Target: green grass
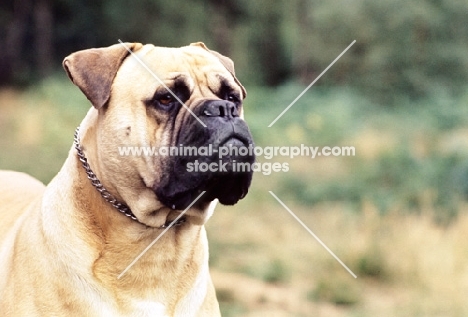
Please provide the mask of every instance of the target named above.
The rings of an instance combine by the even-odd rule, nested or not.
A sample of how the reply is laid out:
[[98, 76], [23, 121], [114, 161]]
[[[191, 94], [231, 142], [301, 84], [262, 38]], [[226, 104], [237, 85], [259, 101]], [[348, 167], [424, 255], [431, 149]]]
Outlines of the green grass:
[[[283, 175], [277, 187], [280, 195], [308, 206], [328, 202], [343, 202], [358, 210], [364, 201], [369, 200], [376, 204], [382, 213], [397, 208], [418, 212], [427, 205], [427, 192], [433, 193], [429, 203], [437, 210], [436, 220], [441, 223], [449, 223], [456, 215], [458, 202], [468, 196], [468, 142], [457, 146], [456, 132], [464, 130], [468, 122], [468, 94], [455, 98], [442, 93], [417, 101], [400, 98], [401, 105], [390, 108], [379, 107], [346, 88], [312, 90], [306, 94], [270, 128], [265, 128], [294, 98], [302, 88], [293, 85], [275, 89], [261, 89], [250, 94], [247, 102], [254, 125], [252, 129], [257, 145], [264, 146], [275, 145], [280, 146], [305, 144], [312, 146], [356, 146], [356, 158], [328, 158], [346, 169], [337, 175], [330, 174], [320, 178], [316, 176], [315, 161], [294, 160], [290, 163], [292, 167], [287, 175]], [[377, 145], [383, 149], [371, 157], [365, 157], [364, 153], [376, 145], [364, 142], [357, 144], [363, 134], [376, 134]], [[379, 139], [380, 134], [391, 136], [390, 141], [386, 138]]]
[[265, 259], [266, 261], [257, 262], [253, 265], [248, 265], [244, 267], [239, 269], [239, 271], [247, 275], [257, 279], [262, 280], [268, 283], [275, 284], [285, 284], [289, 282], [291, 277], [291, 271], [289, 265], [282, 260], [278, 259], [269, 260], [271, 259]]
[[90, 104], [77, 88], [64, 76], [52, 78], [41, 83], [37, 86], [22, 92], [17, 92], [14, 109], [8, 104], [10, 100], [2, 100], [2, 107], [0, 107], [0, 116], [5, 117], [0, 122], [0, 131], [2, 136], [0, 143], [2, 150], [0, 157], [0, 168], [24, 171], [36, 177], [46, 183], [57, 173], [63, 163], [72, 144], [74, 130], [79, 124], [89, 108]]
[[358, 304], [361, 299], [360, 290], [351, 282], [348, 279], [328, 277], [327, 279], [321, 279], [315, 288], [307, 293], [307, 299], [311, 301], [323, 301], [332, 303], [341, 306], [350, 306]]

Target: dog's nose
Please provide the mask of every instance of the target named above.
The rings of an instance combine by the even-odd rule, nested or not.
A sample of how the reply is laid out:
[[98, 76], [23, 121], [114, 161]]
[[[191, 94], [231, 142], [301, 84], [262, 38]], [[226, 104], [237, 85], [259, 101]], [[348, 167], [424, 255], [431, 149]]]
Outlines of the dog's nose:
[[238, 117], [239, 115], [237, 108], [235, 104], [231, 102], [223, 100], [218, 100], [214, 101], [210, 101], [205, 104], [204, 108], [202, 113], [206, 116], [209, 117], [221, 117], [231, 119], [235, 117]]

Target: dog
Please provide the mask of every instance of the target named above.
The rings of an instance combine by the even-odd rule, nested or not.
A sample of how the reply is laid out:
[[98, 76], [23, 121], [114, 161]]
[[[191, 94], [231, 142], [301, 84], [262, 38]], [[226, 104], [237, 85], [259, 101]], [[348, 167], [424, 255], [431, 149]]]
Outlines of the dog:
[[[70, 79], [84, 94], [93, 105], [76, 131], [73, 145], [63, 166], [47, 187], [37, 180], [25, 174], [9, 171], [0, 172], [0, 316], [169, 316], [173, 317], [220, 316], [219, 306], [208, 269], [208, 244], [204, 225], [210, 217], [217, 202], [227, 205], [234, 205], [247, 194], [252, 178], [251, 170], [236, 171], [235, 163], [252, 164], [255, 159], [254, 154], [241, 155], [235, 153], [221, 157], [217, 154], [221, 148], [238, 149], [252, 147], [253, 139], [243, 116], [243, 101], [247, 92], [236, 77], [232, 60], [208, 48], [201, 42], [178, 48], [159, 47], [148, 44], [126, 43], [75, 52], [64, 59], [63, 65]], [[124, 155], [118, 150], [131, 147], [182, 150], [176, 155]], [[210, 149], [210, 153], [185, 153], [182, 148]], [[194, 163], [211, 167], [209, 171], [186, 168]]]

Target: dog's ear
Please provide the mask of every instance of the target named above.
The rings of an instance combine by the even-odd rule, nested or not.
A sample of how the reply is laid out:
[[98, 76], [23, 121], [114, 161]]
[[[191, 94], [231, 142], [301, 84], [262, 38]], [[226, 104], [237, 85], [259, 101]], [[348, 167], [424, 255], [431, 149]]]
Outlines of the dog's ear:
[[195, 42], [197, 43], [192, 43], [189, 45], [193, 46], [197, 46], [201, 47], [209, 52], [219, 59], [219, 60], [226, 69], [231, 73], [235, 80], [238, 85], [240, 86], [243, 93], [243, 97], [245, 98], [247, 94], [245, 89], [235, 75], [234, 62], [229, 58], [219, 53], [219, 52], [208, 49], [206, 45], [202, 42]]
[[84, 50], [73, 53], [65, 58], [62, 65], [73, 83], [80, 88], [80, 89], [97, 110], [107, 103], [110, 97], [111, 86], [117, 72], [124, 59], [130, 54], [127, 48], [133, 51], [140, 49], [143, 45], [139, 43], [125, 43], [123, 44], [117, 44], [104, 48], [96, 48]]

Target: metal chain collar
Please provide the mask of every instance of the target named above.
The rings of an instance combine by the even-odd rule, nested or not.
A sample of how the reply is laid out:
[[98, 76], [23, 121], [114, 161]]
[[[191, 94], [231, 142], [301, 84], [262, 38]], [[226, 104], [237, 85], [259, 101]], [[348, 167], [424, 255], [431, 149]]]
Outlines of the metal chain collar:
[[[92, 184], [106, 201], [112, 204], [113, 207], [126, 216], [137, 222], [146, 226], [148, 226], [137, 219], [129, 207], [125, 204], [120, 202], [105, 188], [92, 170], [82, 149], [80, 144], [79, 133], [79, 127], [77, 127], [74, 134], [74, 144], [79, 160], [80, 160], [89, 180], [90, 180]], [[172, 225], [174, 227], [182, 224], [186, 221], [185, 217], [181, 217], [179, 220]], [[158, 228], [164, 229], [170, 226], [170, 220], [163, 225]]]

